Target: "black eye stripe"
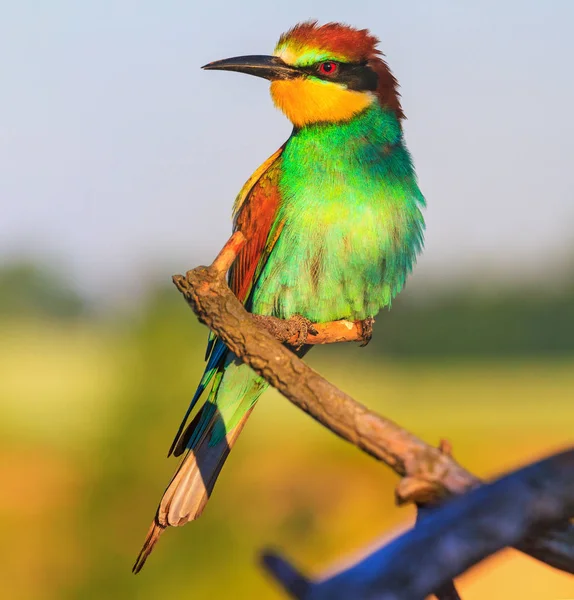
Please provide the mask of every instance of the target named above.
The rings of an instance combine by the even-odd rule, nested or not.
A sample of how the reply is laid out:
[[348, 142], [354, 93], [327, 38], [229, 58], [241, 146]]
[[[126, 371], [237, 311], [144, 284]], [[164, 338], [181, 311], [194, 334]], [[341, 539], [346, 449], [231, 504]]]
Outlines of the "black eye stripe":
[[378, 84], [378, 75], [365, 63], [345, 63], [334, 61], [328, 61], [337, 65], [337, 69], [335, 73], [327, 75], [320, 72], [320, 66], [324, 61], [305, 67], [299, 68], [302, 72], [327, 81], [342, 83], [352, 90], [361, 91], [376, 91]]

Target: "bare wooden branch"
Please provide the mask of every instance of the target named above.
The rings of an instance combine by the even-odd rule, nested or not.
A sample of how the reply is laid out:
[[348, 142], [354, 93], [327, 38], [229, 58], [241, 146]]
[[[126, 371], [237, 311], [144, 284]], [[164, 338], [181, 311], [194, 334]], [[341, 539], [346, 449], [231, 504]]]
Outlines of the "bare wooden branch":
[[[436, 600], [462, 600], [456, 587], [454, 580], [448, 580], [443, 583], [438, 588], [433, 590], [433, 594]], [[417, 517], [415, 525], [420, 524], [421, 520], [427, 516], [430, 510], [436, 509], [436, 507], [431, 504], [423, 505], [419, 503], [417, 506]], [[452, 456], [452, 444], [447, 440], [441, 439], [438, 447], [441, 452], [450, 456]], [[401, 483], [405, 481], [405, 478], [402, 478]]]
[[224, 278], [243, 247], [247, 241], [245, 237], [241, 231], [236, 231], [233, 234], [212, 263], [211, 269], [220, 275], [221, 278]]
[[286, 560], [281, 557], [280, 554], [273, 551], [268, 551], [262, 554], [261, 559], [262, 564], [266, 571], [272, 575], [286, 592], [290, 596], [294, 598], [305, 598], [309, 593], [313, 583]]
[[272, 316], [252, 315], [253, 319], [279, 341], [295, 347], [305, 344], [313, 345], [360, 341], [365, 345], [369, 342], [372, 334], [372, 327], [371, 320], [357, 321], [340, 320], [326, 323], [311, 323], [297, 316], [285, 321]]
[[[232, 263], [231, 258], [242, 242], [237, 236], [232, 238], [211, 267], [201, 267], [188, 271], [185, 276], [177, 275], [172, 279], [200, 320], [216, 333], [232, 351], [293, 403], [340, 437], [387, 464], [399, 475], [406, 478], [409, 485], [401, 484], [397, 492], [397, 501], [436, 502], [447, 497], [464, 493], [480, 484], [480, 480], [462, 467], [446, 452], [430, 446], [395, 423], [371, 411], [337, 388], [308, 366], [256, 322], [230, 290], [225, 280], [225, 267]], [[527, 540], [519, 545], [521, 550], [557, 568], [574, 574], [574, 525], [564, 529], [542, 533], [534, 540]]]
[[[416, 527], [373, 553], [354, 565], [323, 580], [311, 581], [277, 553], [266, 553], [264, 566], [291, 596], [300, 600], [341, 600], [351, 598], [361, 600], [421, 600], [437, 589], [448, 591], [449, 582], [476, 563], [504, 547], [517, 544], [527, 536], [553, 524], [562, 523], [574, 515], [574, 448], [524, 468], [448, 502], [417, 523]], [[450, 596], [443, 597], [458, 598], [455, 588], [450, 586]]]
[[434, 591], [434, 595], [437, 600], [462, 600], [457, 590], [453, 581], [449, 581], [442, 586]]

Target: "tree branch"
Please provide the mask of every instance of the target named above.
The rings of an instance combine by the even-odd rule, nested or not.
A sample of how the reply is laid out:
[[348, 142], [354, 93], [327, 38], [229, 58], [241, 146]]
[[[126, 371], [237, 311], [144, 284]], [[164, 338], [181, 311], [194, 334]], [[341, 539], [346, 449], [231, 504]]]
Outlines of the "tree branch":
[[[388, 465], [403, 478], [396, 491], [398, 502], [435, 503], [447, 497], [464, 493], [480, 484], [480, 480], [460, 466], [448, 453], [432, 447], [393, 422], [371, 411], [337, 388], [308, 366], [286, 347], [273, 338], [268, 331], [258, 325], [231, 291], [226, 283], [225, 274], [245, 241], [242, 233], [235, 233], [211, 267], [201, 267], [188, 271], [185, 276], [175, 275], [173, 281], [201, 321], [216, 333], [233, 352], [294, 404], [339, 436]], [[519, 549], [557, 568], [574, 574], [574, 525], [560, 530], [541, 533], [536, 539], [522, 542]]]
[[[444, 583], [432, 591], [437, 600], [462, 600], [455, 585], [454, 580], [446, 578]], [[415, 526], [420, 525], [421, 521], [429, 516], [438, 507], [431, 505], [417, 505], [417, 516]], [[450, 443], [445, 440], [440, 440], [439, 449], [444, 453], [451, 455], [452, 451], [452, 447]]]
[[484, 558], [507, 546], [517, 544], [531, 533], [564, 521], [574, 515], [574, 448], [520, 470], [450, 501], [419, 521], [414, 528], [350, 567], [323, 580], [313, 581], [302, 575], [282, 557], [273, 553], [264, 554], [264, 566], [292, 597], [302, 600], [343, 600], [349, 598], [360, 600], [421, 600], [438, 589], [444, 591], [442, 598], [458, 598], [457, 593], [450, 581]]

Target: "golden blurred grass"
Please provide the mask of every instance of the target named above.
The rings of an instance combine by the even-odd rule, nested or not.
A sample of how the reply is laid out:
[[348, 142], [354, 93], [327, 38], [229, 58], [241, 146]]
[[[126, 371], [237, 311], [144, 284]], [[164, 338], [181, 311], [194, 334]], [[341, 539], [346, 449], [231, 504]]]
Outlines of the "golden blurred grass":
[[[317, 571], [373, 543], [413, 517], [410, 509], [397, 509], [393, 503], [394, 475], [386, 468], [334, 437], [273, 392], [266, 393], [225, 469], [205, 515], [198, 522], [166, 535], [141, 575], [133, 577], [129, 570], [175, 462], [163, 458], [202, 368], [204, 331], [192, 323], [185, 306], [180, 314], [166, 309], [128, 329], [90, 324], [63, 325], [23, 322], [4, 327], [0, 345], [0, 469], [1, 577], [4, 597], [21, 599], [100, 598], [135, 598], [186, 597], [215, 598], [282, 597], [256, 566], [256, 554], [264, 545], [278, 546], [300, 564]], [[317, 369], [350, 394], [434, 444], [443, 436], [452, 441], [457, 459], [480, 476], [490, 477], [574, 442], [574, 360], [515, 362], [387, 362], [368, 349], [348, 348], [314, 350], [310, 360]], [[574, 579], [545, 567], [510, 550], [485, 561], [461, 579], [464, 600], [574, 598]]]

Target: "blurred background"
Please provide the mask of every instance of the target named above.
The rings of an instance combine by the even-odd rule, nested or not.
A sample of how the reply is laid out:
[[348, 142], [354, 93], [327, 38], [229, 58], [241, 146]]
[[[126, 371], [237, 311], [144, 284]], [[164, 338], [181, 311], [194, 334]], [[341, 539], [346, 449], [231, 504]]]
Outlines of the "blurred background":
[[[170, 283], [170, 275], [211, 260], [229, 235], [231, 203], [246, 178], [290, 134], [290, 125], [273, 107], [264, 81], [232, 74], [201, 72], [202, 63], [232, 55], [270, 53], [280, 33], [303, 19], [340, 20], [375, 32], [402, 87], [407, 138], [428, 203], [426, 249], [403, 295], [377, 319], [374, 341], [366, 349], [352, 345], [314, 350], [309, 360], [315, 368], [354, 397], [433, 443], [444, 437], [452, 442], [457, 460], [482, 477], [495, 476], [574, 442], [574, 201], [572, 174], [574, 151], [574, 85], [572, 79], [574, 4], [568, 0], [459, 3], [454, 0], [346, 3], [341, 0], [284, 3], [103, 0], [34, 2], [3, 4], [0, 23], [0, 575], [6, 599], [123, 598], [281, 598], [256, 564], [258, 550], [270, 544], [315, 573], [411, 523], [412, 510], [393, 506], [394, 476], [388, 469], [335, 438], [272, 391], [264, 396], [225, 468], [204, 516], [196, 523], [166, 534], [140, 576], [129, 572], [175, 463], [164, 456], [201, 373], [206, 333]], [[460, 580], [464, 600], [574, 598], [574, 579], [509, 550], [479, 565]]]

